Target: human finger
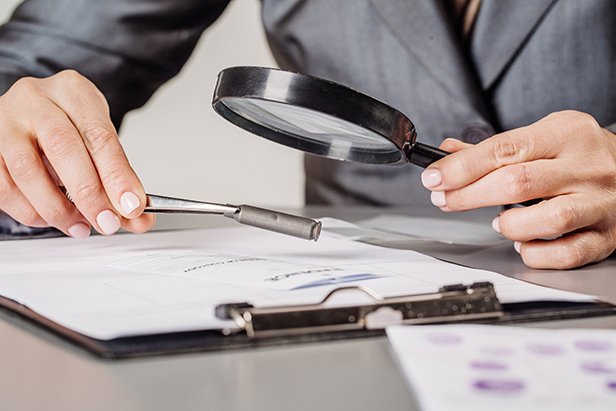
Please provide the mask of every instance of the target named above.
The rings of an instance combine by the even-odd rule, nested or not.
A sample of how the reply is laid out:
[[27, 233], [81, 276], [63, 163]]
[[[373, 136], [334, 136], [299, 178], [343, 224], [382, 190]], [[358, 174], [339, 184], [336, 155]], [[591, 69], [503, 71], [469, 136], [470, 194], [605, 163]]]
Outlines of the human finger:
[[551, 197], [571, 193], [580, 187], [585, 179], [585, 170], [574, 165], [569, 165], [561, 161], [539, 160], [520, 164], [516, 164], [500, 168], [482, 177], [473, 183], [458, 189], [442, 192], [433, 192], [433, 197], [437, 200], [435, 204], [445, 211], [465, 211], [481, 207], [520, 203], [541, 198]]
[[575, 111], [566, 111], [553, 113], [528, 126], [514, 129], [491, 137], [472, 147], [449, 155], [429, 166], [440, 170], [442, 183], [438, 186], [428, 188], [435, 190], [444, 191], [465, 186], [493, 171], [505, 166], [524, 163], [542, 159], [571, 158], [577, 160], [586, 157], [592, 161], [604, 157], [610, 157], [605, 146], [606, 140], [604, 132], [593, 117], [587, 114]]
[[425, 187], [433, 191], [432, 195], [432, 202], [441, 208], [445, 205], [443, 192], [463, 187], [508, 164], [514, 164], [513, 153], [519, 152], [518, 146], [523, 146], [523, 143], [511, 137], [512, 131], [507, 134], [494, 136], [473, 146], [464, 147], [460, 143], [447, 139], [442, 143], [440, 148], [451, 153], [428, 166], [422, 174], [422, 182]]
[[[40, 153], [34, 150], [33, 144], [23, 145], [22, 150], [30, 158], [16, 183], [44, 219], [54, 226], [64, 231], [67, 221], [74, 219], [80, 214], [86, 219], [102, 234], [113, 234], [120, 226], [120, 220], [105, 194], [95, 168], [79, 134], [65, 112], [49, 100], [44, 100], [33, 106], [30, 121], [32, 129], [31, 134], [36, 137], [36, 142], [68, 191], [74, 204], [79, 208], [79, 213], [59, 189], [57, 183], [47, 170]], [[15, 176], [15, 170], [10, 173]]]
[[[10, 135], [0, 141], [0, 149], [8, 174], [2, 178], [13, 194], [2, 208], [19, 221], [27, 225], [41, 225], [32, 213], [31, 208], [35, 210], [37, 215], [44, 220], [46, 224], [57, 228], [67, 234], [77, 238], [85, 238], [89, 232], [89, 225], [86, 219], [66, 200], [49, 174], [42, 160], [38, 149], [31, 138], [19, 138]], [[17, 135], [26, 135], [29, 133], [22, 131], [17, 131]], [[24, 207], [21, 212], [15, 208], [20, 206]], [[22, 213], [30, 214], [30, 217], [24, 217]], [[24, 197], [30, 206], [24, 203]], [[14, 186], [11, 185], [10, 180], [14, 181]], [[18, 191], [21, 195], [14, 193]]]
[[454, 153], [473, 146], [473, 144], [467, 143], [456, 139], [450, 138], [446, 138], [441, 144], [439, 148], [449, 153]]
[[[429, 167], [421, 173], [421, 179], [422, 183], [426, 188], [430, 188], [438, 186], [442, 183], [442, 176], [438, 168], [434, 167]], [[460, 151], [473, 145], [451, 138], [448, 138], [442, 142], [439, 148], [449, 153], [454, 153]]]
[[[92, 192], [96, 192], [97, 201], [103, 202], [103, 193], [114, 208], [124, 217], [131, 218], [139, 216], [145, 207], [145, 192], [141, 183], [134, 171], [130, 166], [109, 115], [109, 108], [103, 95], [89, 80], [75, 72], [64, 72], [60, 80], [52, 85], [51, 95], [53, 99], [65, 112], [77, 130], [96, 171], [103, 188], [102, 192], [93, 180], [80, 185], [75, 182], [67, 182], [66, 178], [72, 179], [70, 173], [64, 170], [60, 156], [50, 160], [67, 187], [72, 190], [71, 194], [77, 204], [85, 203]], [[80, 92], [69, 96], [61, 91], [67, 84]]]
[[147, 231], [152, 228], [156, 221], [155, 214], [144, 213], [138, 217], [129, 219], [122, 219], [122, 228], [123, 228], [134, 233], [142, 233]]
[[561, 148], [559, 144], [553, 144], [554, 139], [545, 139], [541, 137], [546, 133], [544, 125], [533, 125], [512, 130], [494, 136], [466, 149], [458, 151], [441, 159], [428, 167], [428, 170], [435, 167], [441, 175], [441, 184], [428, 188], [443, 191], [451, 190], [465, 186], [496, 170], [505, 166], [524, 163], [539, 159], [553, 159]]
[[0, 156], [0, 209], [17, 221], [25, 225], [33, 227], [48, 227], [47, 223], [36, 211], [21, 191], [16, 186], [2, 158]]
[[574, 194], [556, 197], [528, 207], [514, 208], [502, 211], [493, 223], [493, 227], [507, 238], [515, 241], [524, 242], [537, 239], [558, 237], [584, 228], [591, 227], [600, 222], [602, 216], [600, 211], [601, 205], [596, 201], [588, 201], [585, 195]]
[[610, 235], [606, 232], [593, 230], [588, 230], [573, 233], [551, 240], [536, 240], [522, 243], [516, 242], [516, 250], [520, 253], [525, 264], [531, 268], [538, 269], [569, 269], [600, 261], [609, 256], [615, 250], [613, 242], [607, 241]]

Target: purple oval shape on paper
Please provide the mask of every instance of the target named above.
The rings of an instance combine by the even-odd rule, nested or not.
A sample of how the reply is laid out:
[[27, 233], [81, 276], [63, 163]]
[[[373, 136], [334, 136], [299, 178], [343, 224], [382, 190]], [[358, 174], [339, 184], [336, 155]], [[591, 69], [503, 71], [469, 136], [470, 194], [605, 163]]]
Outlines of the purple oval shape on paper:
[[614, 381], [609, 381], [607, 384], [607, 386], [608, 390], [612, 391], [616, 393], [616, 380]]
[[565, 349], [561, 345], [546, 343], [532, 343], [527, 345], [527, 349], [531, 352], [536, 354], [545, 355], [559, 355], [564, 353]]
[[575, 347], [581, 350], [586, 351], [591, 351], [595, 352], [597, 351], [601, 352], [610, 351], [614, 349], [614, 347], [611, 341], [599, 340], [581, 340], [574, 343]]
[[601, 374], [610, 373], [616, 373], [616, 362], [612, 361], [606, 361], [596, 360], [594, 361], [587, 361], [582, 363], [581, 367], [583, 371], [591, 373], [603, 373]]
[[478, 390], [482, 392], [487, 392], [511, 394], [517, 393], [523, 391], [525, 387], [524, 383], [522, 381], [514, 380], [490, 380], [484, 379], [482, 380], [477, 380], [473, 383], [473, 387]]
[[426, 334], [426, 338], [431, 342], [435, 344], [456, 344], [461, 342], [462, 338], [458, 335], [447, 333], [440, 333], [434, 332], [436, 333], [432, 333]]
[[481, 370], [492, 371], [500, 371], [508, 369], [508, 365], [500, 362], [488, 360], [480, 360], [471, 362], [470, 366], [475, 369]]

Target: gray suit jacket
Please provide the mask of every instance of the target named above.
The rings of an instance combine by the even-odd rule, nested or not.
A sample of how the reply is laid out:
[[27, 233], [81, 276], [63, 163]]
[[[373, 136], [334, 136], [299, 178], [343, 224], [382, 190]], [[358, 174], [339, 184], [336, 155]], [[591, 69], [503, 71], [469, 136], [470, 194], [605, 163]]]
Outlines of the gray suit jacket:
[[[448, 136], [475, 143], [496, 132], [527, 125], [556, 110], [573, 109], [590, 113], [604, 126], [616, 124], [616, 3], [611, 0], [532, 0], [521, 1], [483, 0], [468, 49], [464, 47], [452, 27], [444, 2], [436, 0], [263, 0], [263, 22], [272, 50], [281, 67], [335, 80], [379, 98], [405, 113], [417, 126], [420, 141], [437, 146]], [[114, 122], [118, 127], [125, 113], [142, 105], [161, 84], [176, 74], [187, 59], [203, 30], [221, 14], [227, 4], [227, 0], [27, 0], [16, 12], [11, 21], [0, 29], [0, 92], [4, 92], [17, 78], [27, 75], [44, 77], [66, 68], [76, 69], [94, 82], [108, 98]], [[381, 166], [350, 164], [314, 157], [306, 157], [308, 203], [402, 205], [429, 204], [429, 194], [420, 184], [420, 169], [414, 166]]]

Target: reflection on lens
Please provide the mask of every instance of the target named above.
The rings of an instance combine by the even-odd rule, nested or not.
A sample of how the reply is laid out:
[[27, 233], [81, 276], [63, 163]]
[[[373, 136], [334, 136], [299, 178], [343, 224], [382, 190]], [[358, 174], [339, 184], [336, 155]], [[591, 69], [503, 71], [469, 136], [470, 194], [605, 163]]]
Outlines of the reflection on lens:
[[301, 107], [275, 102], [258, 99], [236, 98], [229, 98], [224, 101], [225, 105], [234, 112], [250, 121], [265, 127], [287, 135], [292, 138], [321, 143], [324, 146], [329, 147], [327, 157], [345, 160], [351, 158], [351, 154], [360, 151], [371, 153], [398, 153], [397, 147], [387, 139], [372, 131], [336, 117]]

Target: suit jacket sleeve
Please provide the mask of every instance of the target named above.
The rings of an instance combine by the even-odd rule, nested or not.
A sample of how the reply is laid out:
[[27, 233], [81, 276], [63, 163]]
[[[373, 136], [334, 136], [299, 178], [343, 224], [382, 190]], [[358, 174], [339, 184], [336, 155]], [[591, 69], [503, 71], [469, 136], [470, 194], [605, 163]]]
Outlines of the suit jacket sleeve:
[[127, 111], [141, 107], [163, 83], [178, 73], [194, 48], [202, 32], [223, 12], [230, 0], [25, 0], [15, 11], [11, 19], [0, 28], [0, 94], [4, 93], [18, 78], [26, 76], [47, 77], [65, 69], [74, 69], [91, 80], [105, 95], [110, 104], [112, 121], [118, 127]]

